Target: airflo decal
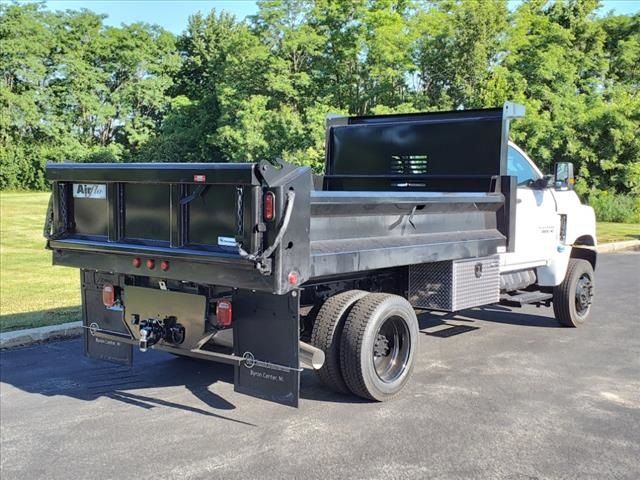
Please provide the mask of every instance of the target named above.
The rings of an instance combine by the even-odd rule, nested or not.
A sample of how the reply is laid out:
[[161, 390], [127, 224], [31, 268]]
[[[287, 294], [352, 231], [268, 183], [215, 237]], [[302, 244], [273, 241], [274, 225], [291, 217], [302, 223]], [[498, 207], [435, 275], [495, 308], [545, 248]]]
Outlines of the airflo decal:
[[73, 184], [73, 197], [76, 198], [99, 199], [106, 199], [106, 184]]

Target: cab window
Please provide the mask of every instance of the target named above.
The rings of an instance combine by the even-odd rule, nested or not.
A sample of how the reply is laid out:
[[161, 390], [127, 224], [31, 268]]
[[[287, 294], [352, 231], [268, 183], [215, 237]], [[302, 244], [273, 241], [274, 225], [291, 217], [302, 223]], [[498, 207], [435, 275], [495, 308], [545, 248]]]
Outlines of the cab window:
[[507, 173], [508, 175], [517, 177], [517, 184], [520, 186], [526, 186], [532, 181], [539, 179], [540, 175], [536, 172], [530, 163], [523, 155], [511, 146], [508, 147], [508, 158]]

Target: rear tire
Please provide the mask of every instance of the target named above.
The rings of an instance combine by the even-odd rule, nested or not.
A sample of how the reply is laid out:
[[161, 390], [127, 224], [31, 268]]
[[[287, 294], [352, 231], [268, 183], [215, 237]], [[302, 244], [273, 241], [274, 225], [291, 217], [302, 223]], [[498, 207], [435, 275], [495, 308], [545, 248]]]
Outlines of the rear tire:
[[358, 396], [375, 401], [386, 401], [399, 393], [408, 381], [413, 367], [418, 338], [418, 321], [414, 310], [407, 300], [397, 295], [375, 293], [367, 295], [353, 306], [346, 320], [342, 335], [341, 346], [341, 366], [343, 379], [351, 392]]
[[368, 292], [357, 290], [351, 290], [332, 296], [324, 302], [316, 315], [311, 337], [311, 344], [325, 352], [325, 362], [321, 368], [316, 371], [322, 382], [331, 389], [340, 393], [350, 393], [342, 377], [340, 365], [340, 350], [341, 336], [345, 319], [352, 306], [360, 299], [366, 296]]
[[566, 274], [562, 283], [554, 288], [553, 295], [553, 305], [555, 317], [563, 326], [570, 327], [578, 327], [584, 323], [590, 313], [594, 287], [594, 273], [592, 265], [587, 261], [582, 259], [570, 258]]

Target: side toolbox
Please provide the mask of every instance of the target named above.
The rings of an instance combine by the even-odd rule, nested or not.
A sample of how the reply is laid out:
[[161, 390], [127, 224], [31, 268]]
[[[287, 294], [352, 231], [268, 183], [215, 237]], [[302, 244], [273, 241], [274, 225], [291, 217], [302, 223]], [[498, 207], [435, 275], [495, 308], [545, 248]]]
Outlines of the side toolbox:
[[414, 307], [448, 311], [457, 311], [477, 306], [495, 303], [499, 301], [500, 278], [499, 267], [499, 257], [495, 255], [489, 257], [429, 263], [413, 265], [409, 268], [409, 300]]

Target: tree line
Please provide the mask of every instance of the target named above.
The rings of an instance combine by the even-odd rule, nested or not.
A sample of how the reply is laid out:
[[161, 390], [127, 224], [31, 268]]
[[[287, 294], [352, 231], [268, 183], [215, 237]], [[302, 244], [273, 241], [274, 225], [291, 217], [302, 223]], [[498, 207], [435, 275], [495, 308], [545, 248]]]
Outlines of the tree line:
[[224, 12], [192, 15], [184, 32], [177, 36], [157, 26], [139, 23], [117, 27], [105, 25], [105, 17], [87, 10], [51, 12], [40, 3], [0, 5], [0, 167], [0, 189], [45, 189], [44, 168], [48, 161], [106, 162], [205, 162], [250, 161], [278, 158], [322, 170], [325, 116], [330, 113], [363, 115], [384, 113], [494, 107], [509, 99], [527, 105], [527, 118], [513, 122], [512, 137], [548, 172], [555, 161], [573, 161], [578, 170], [578, 191], [586, 196], [606, 191], [638, 196], [640, 185], [640, 15], [599, 14], [599, 0], [526, 0], [510, 11], [507, 0], [259, 0], [259, 13], [243, 22]]

